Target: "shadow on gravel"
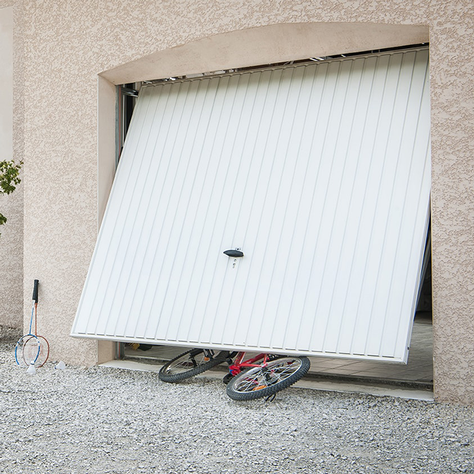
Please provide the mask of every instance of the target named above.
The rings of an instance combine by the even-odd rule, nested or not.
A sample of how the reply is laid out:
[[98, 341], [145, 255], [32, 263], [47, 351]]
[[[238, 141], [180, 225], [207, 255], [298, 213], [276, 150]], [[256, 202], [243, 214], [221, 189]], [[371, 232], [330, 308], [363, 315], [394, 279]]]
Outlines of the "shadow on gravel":
[[6, 326], [0, 325], [0, 342], [9, 343], [11, 342], [16, 343], [18, 340], [22, 335], [22, 330], [19, 328], [13, 328]]

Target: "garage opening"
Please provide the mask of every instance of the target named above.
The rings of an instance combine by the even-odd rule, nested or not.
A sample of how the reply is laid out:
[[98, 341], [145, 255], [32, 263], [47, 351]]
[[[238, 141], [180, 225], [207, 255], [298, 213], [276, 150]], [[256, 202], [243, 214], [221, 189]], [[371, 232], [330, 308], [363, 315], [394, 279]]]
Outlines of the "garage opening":
[[[172, 78], [143, 85], [140, 113], [132, 121], [128, 157], [117, 177], [72, 333], [76, 336], [102, 338], [142, 345], [199, 346], [319, 355], [332, 359], [406, 361], [420, 279], [429, 214], [429, 146], [428, 53], [426, 47], [370, 54], [312, 59], [306, 63], [275, 65], [262, 70], [221, 71], [218, 75]], [[212, 256], [207, 259], [210, 242], [217, 235], [225, 249], [242, 252], [242, 259]], [[163, 251], [158, 244], [167, 225], [170, 229]], [[186, 153], [172, 155], [176, 147]], [[158, 129], [154, 140], [147, 140]], [[140, 161], [148, 153], [148, 162]]]

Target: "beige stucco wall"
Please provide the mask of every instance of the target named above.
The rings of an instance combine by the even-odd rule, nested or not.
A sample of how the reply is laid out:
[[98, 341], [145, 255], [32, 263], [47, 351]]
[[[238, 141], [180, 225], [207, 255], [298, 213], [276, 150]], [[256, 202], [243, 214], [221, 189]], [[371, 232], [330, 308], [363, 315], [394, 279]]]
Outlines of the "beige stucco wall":
[[[8, 218], [7, 225], [0, 226], [0, 325], [11, 328], [21, 328], [23, 308], [23, 186], [21, 185], [10, 195], [0, 195], [0, 212]], [[2, 9], [0, 4], [0, 157], [0, 161], [14, 159], [21, 162], [22, 156], [17, 145], [14, 150], [13, 130], [14, 126], [13, 115], [14, 100], [13, 89], [13, 51], [14, 11], [13, 6], [6, 5]]]
[[[83, 364], [94, 364], [99, 358], [97, 342], [72, 339], [68, 336], [96, 238], [99, 190], [97, 177], [98, 149], [110, 149], [110, 143], [98, 138], [99, 89], [111, 90], [105, 82], [98, 88], [98, 73], [114, 83], [126, 69], [132, 77], [148, 67], [140, 58], [146, 57], [159, 72], [161, 65], [184, 67], [172, 74], [185, 73], [187, 64], [208, 69], [210, 64], [228, 66], [229, 56], [243, 66], [247, 61], [270, 62], [292, 55], [320, 54], [327, 43], [342, 45], [350, 49], [366, 39], [364, 31], [375, 33], [378, 27], [384, 39], [390, 35], [383, 25], [414, 26], [410, 33], [429, 31], [431, 46], [431, 68], [433, 195], [433, 284], [435, 340], [435, 394], [437, 399], [474, 403], [474, 300], [472, 284], [474, 272], [472, 166], [474, 126], [473, 61], [474, 40], [473, 23], [474, 14], [471, 0], [411, 0], [325, 1], [295, 0], [288, 2], [243, 0], [235, 1], [201, 0], [170, 2], [145, 0], [131, 3], [111, 0], [71, 2], [24, 0], [18, 6], [24, 20], [24, 52], [25, 152], [25, 245], [24, 266], [25, 300], [31, 299], [30, 283], [35, 277], [40, 279], [41, 330], [50, 338], [52, 358]], [[223, 40], [228, 32], [243, 37], [236, 43], [231, 38], [220, 50], [214, 41], [212, 61], [206, 51], [218, 34]], [[285, 25], [285, 35], [272, 35], [273, 25]], [[325, 35], [313, 33], [324, 23]], [[99, 108], [111, 111], [106, 98]], [[268, 27], [269, 34], [259, 34], [260, 27]], [[406, 29], [393, 30], [403, 38]], [[263, 43], [256, 48], [255, 35]], [[352, 23], [352, 29], [337, 26]]]

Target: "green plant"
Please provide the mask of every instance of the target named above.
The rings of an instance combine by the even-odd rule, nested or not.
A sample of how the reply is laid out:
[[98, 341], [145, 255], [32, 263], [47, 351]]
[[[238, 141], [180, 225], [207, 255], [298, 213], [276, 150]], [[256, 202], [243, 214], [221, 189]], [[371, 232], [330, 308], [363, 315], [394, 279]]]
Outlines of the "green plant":
[[[15, 163], [13, 159], [8, 161], [0, 161], [0, 194], [10, 194], [15, 190], [17, 185], [21, 182], [19, 175], [23, 162]], [[7, 218], [0, 212], [0, 225], [7, 223]]]

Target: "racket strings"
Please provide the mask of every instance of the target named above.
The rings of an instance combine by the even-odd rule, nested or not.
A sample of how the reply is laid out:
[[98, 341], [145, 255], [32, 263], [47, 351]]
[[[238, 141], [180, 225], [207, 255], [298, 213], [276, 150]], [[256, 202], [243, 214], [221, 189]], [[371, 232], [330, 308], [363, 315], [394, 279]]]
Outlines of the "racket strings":
[[[38, 335], [37, 326], [37, 302], [34, 302], [31, 313], [29, 329], [29, 333], [21, 337], [17, 343], [15, 349], [15, 358], [18, 365], [23, 366], [28, 366], [33, 365], [37, 367], [41, 367], [45, 364], [49, 357], [49, 343], [45, 337]], [[34, 321], [34, 333], [32, 332], [33, 326], [33, 319]]]

